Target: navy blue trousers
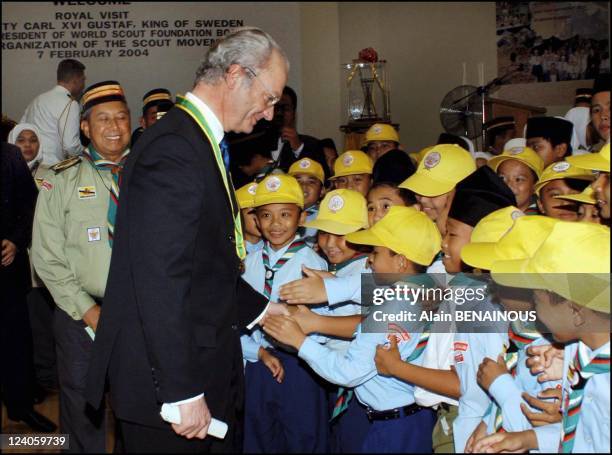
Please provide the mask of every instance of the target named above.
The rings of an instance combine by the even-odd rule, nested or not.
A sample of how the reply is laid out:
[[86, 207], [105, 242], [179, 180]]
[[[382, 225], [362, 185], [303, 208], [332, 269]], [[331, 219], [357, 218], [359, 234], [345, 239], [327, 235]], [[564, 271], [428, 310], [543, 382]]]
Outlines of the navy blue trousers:
[[323, 453], [329, 451], [329, 419], [327, 393], [323, 381], [307, 365], [295, 355], [276, 350], [272, 353], [280, 359], [285, 370], [285, 377], [281, 384], [277, 383], [270, 371], [262, 362], [247, 362], [245, 373], [245, 402], [244, 453], [267, 453], [294, 452]]
[[432, 434], [437, 418], [436, 413], [431, 409], [423, 409], [415, 414], [397, 419], [373, 421], [362, 445], [360, 452], [365, 453], [432, 453]]
[[[331, 427], [332, 435], [332, 452], [337, 453], [357, 453], [361, 451], [363, 443], [372, 425], [367, 416], [365, 407], [359, 403], [358, 399], [353, 395], [346, 411], [333, 422]], [[335, 402], [337, 394], [337, 389], [330, 397], [330, 401]]]

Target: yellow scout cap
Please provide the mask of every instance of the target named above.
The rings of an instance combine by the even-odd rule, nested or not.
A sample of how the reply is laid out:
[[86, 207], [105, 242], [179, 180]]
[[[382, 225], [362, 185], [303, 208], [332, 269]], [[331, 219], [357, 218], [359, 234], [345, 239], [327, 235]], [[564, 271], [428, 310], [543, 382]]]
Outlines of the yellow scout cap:
[[441, 144], [435, 146], [427, 152], [419, 164], [416, 172], [398, 186], [401, 188], [405, 188], [410, 190], [417, 194], [430, 197], [438, 196], [449, 192], [454, 189], [459, 182], [476, 170], [476, 164], [470, 153], [466, 150], [455, 144]]
[[609, 281], [610, 277], [610, 231], [607, 227], [591, 223], [584, 223], [557, 221], [548, 237], [531, 257], [523, 260], [505, 261], [494, 264], [492, 272], [493, 279], [502, 285], [523, 288], [550, 290], [579, 305], [601, 312], [610, 313]]
[[566, 160], [575, 166], [584, 169], [602, 171], [610, 173], [610, 144], [606, 143], [598, 153], [592, 153], [568, 157]]
[[547, 168], [545, 168], [535, 186], [535, 193], [539, 196], [541, 189], [550, 181], [569, 178], [583, 180], [593, 180], [594, 178], [592, 171], [587, 170], [577, 167], [566, 161], [561, 161], [550, 164]]
[[561, 199], [565, 200], [574, 201], [584, 204], [595, 205], [597, 204], [597, 200], [595, 196], [595, 192], [591, 186], [587, 186], [582, 192], [578, 194], [560, 195], [554, 196], [555, 199]]
[[417, 152], [411, 153], [410, 156], [415, 161], [417, 165], [421, 162], [424, 157], [431, 149], [435, 147], [435, 146], [431, 145], [433, 146], [428, 146], [424, 148]]
[[496, 239], [486, 240], [483, 235], [479, 241], [473, 241], [462, 248], [461, 255], [462, 261], [473, 267], [485, 270], [489, 270], [496, 265], [498, 261], [504, 261], [529, 258], [536, 251], [550, 233], [557, 220], [552, 218], [538, 215], [518, 216], [506, 232]]
[[304, 199], [303, 192], [299, 184], [295, 178], [289, 175], [283, 174], [277, 174], [268, 176], [257, 185], [255, 196], [255, 207], [259, 207], [264, 205], [276, 203], [292, 203], [297, 205], [303, 209], [304, 205]]
[[399, 144], [399, 136], [397, 132], [394, 127], [388, 124], [376, 123], [369, 128], [365, 134], [364, 145], [366, 145], [374, 141], [393, 141]]
[[258, 185], [256, 182], [252, 182], [246, 185], [245, 185], [238, 189], [235, 193], [238, 204], [241, 209], [250, 208], [255, 207], [255, 198], [256, 190]]
[[369, 229], [352, 233], [346, 235], [345, 239], [351, 243], [386, 247], [398, 254], [402, 254], [411, 261], [423, 265], [430, 265], [434, 258], [441, 248], [441, 236], [434, 222], [429, 219], [425, 214], [411, 207], [392, 206], [384, 217]]
[[365, 152], [354, 150], [350, 150], [341, 154], [336, 160], [334, 164], [334, 176], [330, 178], [333, 179], [343, 176], [359, 174], [372, 174], [373, 166], [371, 158]]
[[544, 162], [540, 156], [532, 149], [528, 147], [519, 147], [513, 147], [509, 149], [505, 149], [501, 155], [491, 158], [487, 164], [496, 172], [501, 164], [505, 161], [513, 159], [523, 163], [536, 173], [537, 177], [539, 178], [544, 168]]
[[337, 235], [345, 235], [368, 227], [368, 223], [367, 202], [363, 195], [359, 192], [347, 189], [337, 189], [326, 194], [319, 207], [318, 213], [315, 220], [304, 223], [305, 227], [315, 228], [319, 230]]
[[302, 158], [291, 165], [288, 171], [288, 175], [294, 176], [298, 174], [307, 174], [313, 176], [323, 183], [325, 179], [323, 169], [320, 163], [309, 158]]

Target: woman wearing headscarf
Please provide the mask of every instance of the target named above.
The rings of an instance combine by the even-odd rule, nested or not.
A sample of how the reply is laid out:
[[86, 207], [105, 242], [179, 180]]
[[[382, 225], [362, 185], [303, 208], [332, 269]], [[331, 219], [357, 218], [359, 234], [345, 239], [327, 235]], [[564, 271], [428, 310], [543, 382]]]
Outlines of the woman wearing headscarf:
[[[37, 384], [34, 397], [35, 403], [41, 402], [46, 394], [45, 389], [54, 389], [57, 385], [57, 381], [55, 369], [56, 360], [52, 327], [53, 313], [55, 305], [47, 289], [30, 264], [32, 280], [32, 289], [27, 295], [27, 299], [34, 344], [34, 365], [36, 372]], [[42, 164], [43, 156], [43, 144], [41, 143], [39, 130], [35, 125], [27, 123], [18, 123], [10, 132], [8, 136], [8, 142], [19, 147], [22, 156], [25, 160], [38, 189], [40, 190], [43, 179], [49, 167]]]
[[18, 123], [10, 132], [8, 138], [8, 142], [12, 144], [17, 145], [20, 149], [23, 157], [26, 162], [39, 189], [44, 175], [49, 167], [42, 166], [43, 152], [43, 146], [41, 142], [39, 129], [35, 125], [27, 123]]

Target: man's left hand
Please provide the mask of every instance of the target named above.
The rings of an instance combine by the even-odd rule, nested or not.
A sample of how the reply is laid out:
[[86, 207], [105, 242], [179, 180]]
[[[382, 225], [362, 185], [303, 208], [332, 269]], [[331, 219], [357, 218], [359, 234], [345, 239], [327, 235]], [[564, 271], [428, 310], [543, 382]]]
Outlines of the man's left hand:
[[283, 127], [281, 131], [281, 140], [289, 142], [290, 145], [293, 151], [297, 150], [302, 144], [302, 143], [298, 135], [297, 130], [293, 127]]
[[2, 239], [1, 266], [7, 267], [13, 263], [17, 251], [17, 247], [14, 243], [7, 239]]

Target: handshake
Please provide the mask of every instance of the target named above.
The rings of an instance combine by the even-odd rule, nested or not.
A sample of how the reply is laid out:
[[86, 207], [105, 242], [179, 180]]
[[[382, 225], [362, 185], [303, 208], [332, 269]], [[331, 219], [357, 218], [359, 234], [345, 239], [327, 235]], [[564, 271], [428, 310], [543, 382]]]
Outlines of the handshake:
[[293, 347], [298, 351], [307, 334], [316, 331], [317, 321], [319, 316], [303, 305], [288, 305], [280, 303], [271, 302], [266, 312], [263, 317], [258, 323], [266, 333], [281, 343]]

